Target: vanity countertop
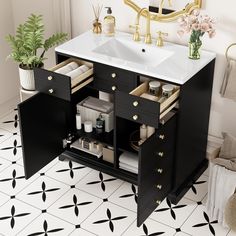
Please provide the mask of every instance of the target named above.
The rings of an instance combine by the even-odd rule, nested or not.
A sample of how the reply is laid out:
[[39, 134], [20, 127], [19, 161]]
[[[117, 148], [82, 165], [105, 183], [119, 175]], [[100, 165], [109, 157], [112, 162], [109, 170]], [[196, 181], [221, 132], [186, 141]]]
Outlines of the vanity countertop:
[[[188, 47], [172, 43], [166, 42], [162, 48], [158, 48], [155, 44], [155, 39], [152, 45], [147, 45], [142, 42], [134, 42], [132, 39], [132, 34], [121, 32], [116, 32], [115, 37], [108, 37], [103, 34], [98, 35], [91, 32], [93, 31], [88, 31], [57, 47], [55, 50], [60, 53], [108, 65], [135, 72], [141, 74], [157, 78], [178, 84], [183, 84], [199, 71], [206, 65], [216, 57], [215, 53], [203, 50], [201, 52], [201, 58], [198, 60], [192, 60], [188, 58]], [[125, 50], [124, 46], [120, 47], [119, 42], [122, 42], [122, 45], [131, 45], [131, 50]], [[158, 55], [161, 54], [165, 55], [166, 52], [169, 55], [163, 60], [158, 59]], [[142, 58], [143, 60], [146, 50], [149, 56], [146, 64], [146, 59], [142, 64]], [[138, 49], [140, 56], [135, 54]], [[106, 53], [106, 47], [110, 51]], [[115, 48], [118, 44], [119, 48]]]

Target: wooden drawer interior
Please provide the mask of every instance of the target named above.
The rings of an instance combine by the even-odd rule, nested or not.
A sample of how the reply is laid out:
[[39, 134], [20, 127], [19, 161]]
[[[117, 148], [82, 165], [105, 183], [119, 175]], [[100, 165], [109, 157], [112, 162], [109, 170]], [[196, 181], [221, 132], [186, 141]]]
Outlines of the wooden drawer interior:
[[[160, 119], [161, 119], [170, 111], [177, 105], [180, 92], [180, 88], [179, 86], [175, 86], [173, 94], [167, 99], [164, 102], [160, 103]], [[144, 93], [148, 92], [149, 88], [148, 80], [130, 92], [131, 95], [137, 96], [139, 97]], [[164, 85], [164, 83], [161, 83], [161, 85]]]
[[81, 60], [74, 58], [70, 58], [66, 60], [49, 69], [49, 70], [54, 72], [55, 71], [60, 68], [68, 64], [69, 63], [74, 61], [74, 62], [78, 63], [79, 66], [83, 65], [87, 65], [90, 69], [82, 74], [73, 79], [73, 81], [71, 78], [71, 87], [72, 91], [70, 92], [74, 93], [80, 89], [93, 81], [93, 77], [92, 77], [94, 69], [93, 68], [93, 63], [91, 63]]

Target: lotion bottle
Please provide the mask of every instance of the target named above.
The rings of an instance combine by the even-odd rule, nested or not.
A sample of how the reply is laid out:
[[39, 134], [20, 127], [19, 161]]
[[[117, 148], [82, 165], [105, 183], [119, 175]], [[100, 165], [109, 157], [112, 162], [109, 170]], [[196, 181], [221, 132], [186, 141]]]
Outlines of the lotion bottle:
[[106, 7], [107, 9], [107, 16], [104, 17], [103, 31], [106, 36], [114, 36], [115, 32], [115, 18], [112, 14], [112, 11], [111, 7]]

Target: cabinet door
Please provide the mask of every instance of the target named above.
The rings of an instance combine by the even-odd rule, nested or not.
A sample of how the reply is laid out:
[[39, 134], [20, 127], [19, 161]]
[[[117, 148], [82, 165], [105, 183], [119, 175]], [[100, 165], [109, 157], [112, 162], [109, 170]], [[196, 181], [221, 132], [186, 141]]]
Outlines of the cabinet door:
[[49, 95], [47, 94], [39, 93], [34, 96], [18, 105], [18, 109], [20, 122], [21, 135], [24, 166], [25, 172], [25, 176], [27, 179], [30, 177], [55, 158], [56, 157], [63, 152], [63, 148], [62, 141], [68, 134], [67, 127], [67, 119], [69, 118], [69, 114], [70, 104], [66, 101]]
[[167, 123], [159, 128], [154, 135], [153, 135], [144, 142], [140, 148], [139, 157], [139, 164], [138, 187], [138, 212], [137, 223], [139, 227], [169, 193], [171, 191], [173, 179], [173, 165], [175, 146], [176, 115], [174, 115]]

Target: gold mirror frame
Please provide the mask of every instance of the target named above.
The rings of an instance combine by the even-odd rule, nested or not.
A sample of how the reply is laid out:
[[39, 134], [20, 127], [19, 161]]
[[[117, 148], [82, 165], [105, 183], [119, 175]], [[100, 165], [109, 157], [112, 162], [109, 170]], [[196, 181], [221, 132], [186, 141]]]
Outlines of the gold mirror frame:
[[[194, 0], [193, 2], [186, 5], [184, 9], [180, 10], [167, 14], [163, 14], [153, 13], [150, 12], [151, 16], [151, 20], [165, 22], [170, 22], [175, 20], [179, 18], [181, 15], [191, 13], [194, 9], [198, 9], [201, 8], [202, 2], [202, 0]], [[143, 8], [141, 8], [131, 0], [124, 0], [124, 3], [132, 8], [137, 12], [138, 12]], [[146, 12], [144, 12], [143, 11], [142, 16], [146, 17]]]

